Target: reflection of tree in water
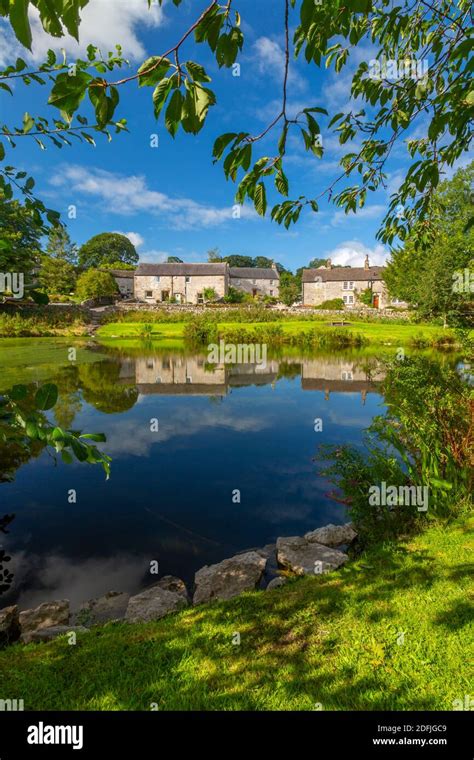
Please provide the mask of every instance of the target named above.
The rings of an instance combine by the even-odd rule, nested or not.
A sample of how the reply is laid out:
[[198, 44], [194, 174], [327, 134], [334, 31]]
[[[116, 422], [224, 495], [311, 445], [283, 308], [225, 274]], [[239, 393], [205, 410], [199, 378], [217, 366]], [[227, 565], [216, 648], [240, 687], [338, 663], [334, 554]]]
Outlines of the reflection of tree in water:
[[[0, 595], [9, 590], [13, 580], [13, 574], [9, 571], [5, 565], [12, 559], [4, 550], [0, 548]], [[15, 516], [14, 514], [10, 515], [5, 515], [0, 518], [0, 534], [4, 534], [8, 533], [7, 527], [13, 520]]]
[[56, 424], [64, 430], [72, 428], [76, 415], [80, 412], [82, 407], [79, 388], [79, 375], [77, 366], [72, 365], [68, 367], [62, 367], [53, 380], [58, 387], [59, 397], [54, 409], [54, 417]]
[[135, 385], [126, 384], [120, 377], [121, 363], [107, 360], [79, 366], [79, 378], [84, 400], [103, 413], [115, 413], [129, 410], [134, 406], [138, 398], [138, 391]]

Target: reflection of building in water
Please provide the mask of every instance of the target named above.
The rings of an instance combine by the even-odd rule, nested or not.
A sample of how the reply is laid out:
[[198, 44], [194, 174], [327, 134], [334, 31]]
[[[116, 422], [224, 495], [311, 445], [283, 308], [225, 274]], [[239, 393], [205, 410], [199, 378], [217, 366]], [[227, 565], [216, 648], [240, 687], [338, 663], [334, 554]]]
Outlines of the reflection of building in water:
[[[220, 396], [227, 395], [232, 388], [273, 385], [285, 375], [286, 361], [268, 360], [265, 365], [253, 364], [228, 365], [207, 363], [207, 356], [187, 356], [183, 354], [157, 354], [143, 357], [121, 359], [120, 380], [135, 383], [140, 394], [197, 395]], [[303, 390], [323, 391], [328, 401], [331, 392], [360, 392], [364, 403], [367, 393], [377, 393], [377, 384], [382, 376], [377, 370], [359, 366], [356, 361], [331, 357], [293, 360], [293, 364], [299, 367], [301, 375], [301, 386]]]
[[365, 404], [367, 393], [377, 393], [377, 384], [382, 378], [380, 371], [358, 366], [356, 362], [352, 362], [345, 359], [330, 358], [332, 359], [313, 358], [315, 359], [305, 359], [302, 364], [301, 386], [303, 390], [316, 390], [323, 391], [325, 395], [325, 400], [329, 400], [331, 392], [360, 392], [363, 405]]
[[135, 376], [138, 389], [140, 394], [225, 395], [227, 391], [225, 367], [218, 365], [208, 365], [204, 356], [166, 355], [153, 356], [137, 358], [135, 364]]

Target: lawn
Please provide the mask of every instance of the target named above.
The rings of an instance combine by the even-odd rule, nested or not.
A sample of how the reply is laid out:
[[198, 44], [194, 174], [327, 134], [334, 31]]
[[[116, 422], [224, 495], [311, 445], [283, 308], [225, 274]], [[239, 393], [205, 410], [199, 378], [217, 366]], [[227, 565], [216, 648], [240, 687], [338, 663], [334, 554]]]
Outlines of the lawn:
[[[350, 326], [341, 329], [346, 329], [350, 332], [359, 334], [372, 343], [399, 345], [405, 345], [417, 337], [421, 337], [429, 343], [440, 336], [453, 335], [452, 331], [448, 330], [443, 331], [440, 327], [425, 324], [421, 325], [381, 323], [351, 322]], [[254, 329], [276, 326], [281, 327], [287, 336], [295, 336], [313, 330], [321, 332], [331, 329], [329, 323], [320, 321], [287, 321], [282, 320], [274, 322], [226, 323], [218, 323], [219, 330], [232, 330], [238, 327], [239, 332], [251, 334]], [[96, 334], [99, 339], [107, 339], [139, 337], [143, 329], [143, 323], [136, 323], [119, 322], [106, 324], [100, 327]], [[152, 329], [151, 336], [153, 340], [175, 339], [183, 337], [185, 323], [164, 323], [156, 322], [150, 324]]]
[[[149, 710], [155, 704], [159, 710], [453, 710], [453, 702], [472, 692], [469, 650], [473, 632], [469, 605], [470, 541], [474, 524], [465, 520], [449, 525], [435, 525], [417, 537], [373, 549], [358, 560], [333, 574], [293, 580], [281, 589], [249, 593], [231, 601], [196, 607], [154, 623], [133, 625], [113, 623], [78, 636], [76, 645], [69, 645], [66, 637], [47, 644], [15, 645], [0, 653], [0, 677], [3, 698], [24, 698], [26, 710]], [[232, 644], [236, 631], [242, 636], [240, 645]]]

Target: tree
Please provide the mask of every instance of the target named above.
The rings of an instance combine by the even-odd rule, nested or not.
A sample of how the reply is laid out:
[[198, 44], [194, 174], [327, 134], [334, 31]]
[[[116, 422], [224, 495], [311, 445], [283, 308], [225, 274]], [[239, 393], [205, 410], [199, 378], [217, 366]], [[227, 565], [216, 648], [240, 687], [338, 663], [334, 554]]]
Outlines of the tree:
[[302, 290], [301, 287], [301, 281], [294, 275], [290, 272], [284, 272], [280, 274], [280, 301], [289, 306], [291, 305], [301, 297]]
[[134, 246], [127, 237], [118, 233], [102, 233], [93, 237], [80, 248], [78, 258], [80, 267], [98, 267], [119, 261], [127, 264], [134, 265], [138, 264], [139, 257]]
[[27, 274], [40, 262], [41, 248], [40, 241], [41, 233], [36, 224], [32, 211], [15, 200], [7, 200], [0, 191], [0, 240], [3, 244], [0, 248], [0, 272], [15, 272]]
[[76, 282], [76, 272], [74, 266], [66, 260], [62, 258], [57, 259], [44, 255], [41, 259], [41, 268], [39, 274], [39, 282], [42, 288], [49, 294], [68, 295], [74, 290]]
[[224, 261], [228, 263], [230, 267], [254, 267], [254, 261], [252, 257], [243, 255], [234, 254], [223, 257], [222, 261]]
[[60, 259], [65, 261], [72, 265], [76, 265], [78, 252], [77, 247], [74, 243], [72, 243], [66, 228], [61, 225], [55, 225], [50, 228], [48, 236], [48, 240], [46, 248], [46, 254], [53, 259]]
[[76, 292], [78, 296], [81, 300], [111, 296], [118, 294], [118, 287], [111, 273], [90, 269], [81, 274], [77, 279]]
[[101, 268], [105, 270], [122, 270], [131, 271], [135, 270], [136, 266], [132, 264], [128, 264], [120, 261], [114, 261], [109, 263], [103, 264]]
[[173, 256], [169, 256], [167, 259], [167, 263], [183, 263], [182, 259], [178, 258], [180, 257]]
[[404, 244], [393, 251], [384, 276], [391, 295], [412, 304], [416, 305], [421, 313], [427, 316], [443, 316], [446, 325], [449, 321], [455, 324], [465, 313], [474, 291], [472, 268], [474, 257], [474, 228], [466, 229], [472, 210], [472, 184], [474, 180], [474, 161], [467, 168], [458, 170], [452, 180], [442, 183], [432, 201], [430, 209], [434, 235], [430, 249], [418, 249], [417, 244], [417, 229], [407, 239]]
[[207, 287], [203, 289], [203, 297], [205, 302], [211, 302], [216, 300], [218, 296], [216, 290], [212, 287]]
[[208, 262], [211, 263], [217, 263], [222, 262], [222, 258], [217, 247], [214, 248], [209, 250], [207, 253]]
[[[419, 245], [427, 247], [432, 235], [428, 209], [445, 170], [468, 150], [472, 139], [471, 122], [474, 110], [472, 77], [470, 1], [466, 0], [442, 0], [435, 5], [429, 0], [403, 0], [395, 6], [388, 0], [332, 0], [315, 4], [314, 0], [282, 0], [278, 4], [284, 48], [281, 100], [267, 126], [258, 134], [252, 134], [241, 125], [214, 140], [213, 161], [222, 163], [225, 177], [237, 183], [236, 202], [242, 204], [248, 199], [262, 217], [267, 213], [269, 191], [272, 181], [282, 200], [273, 205], [270, 218], [286, 227], [297, 222], [304, 208], [317, 213], [321, 197], [352, 214], [365, 205], [368, 195], [386, 184], [386, 163], [397, 145], [407, 148], [410, 164], [392, 197], [378, 236], [385, 243], [402, 240], [416, 227]], [[0, 159], [24, 137], [49, 140], [58, 145], [71, 144], [68, 133], [93, 143], [92, 130], [110, 135], [110, 129], [125, 130], [127, 121], [115, 117], [122, 89], [131, 84], [151, 88], [155, 118], [163, 116], [166, 128], [174, 138], [179, 129], [194, 135], [201, 130], [217, 98], [209, 85], [211, 79], [200, 62], [183, 57], [183, 47], [192, 43], [209, 46], [219, 68], [233, 68], [245, 44], [240, 15], [232, 2], [221, 4], [213, 0], [168, 49], [147, 59], [132, 75], [118, 79], [110, 72], [124, 63], [120, 53], [102, 58], [94, 46], [89, 47], [87, 61], [75, 59], [73, 72], [50, 51], [46, 62], [33, 72], [22, 58], [0, 73], [1, 89], [14, 93], [8, 82], [19, 80], [24, 84], [53, 84], [48, 103], [57, 108], [62, 119], [52, 121], [25, 113], [21, 127], [2, 125]], [[309, 101], [296, 114], [290, 111], [292, 81], [288, 74], [291, 57], [303, 57], [309, 65], [346, 75], [346, 66], [359, 56], [359, 67], [348, 75], [348, 108], [335, 114]], [[324, 159], [326, 138], [338, 140], [346, 148], [337, 175], [320, 186], [312, 198], [299, 194], [292, 200], [285, 165], [288, 138], [299, 140], [311, 158]], [[59, 10], [56, 4], [33, 0], [32, 5], [41, 6], [40, 20], [46, 32], [59, 37], [68, 29], [79, 35], [79, 11], [89, 0], [72, 0]], [[8, 19], [19, 41], [26, 47], [32, 47], [26, 0], [0, 1], [0, 13]], [[49, 213], [33, 195], [34, 180], [7, 166], [0, 169], [0, 183], [9, 194], [14, 186], [24, 192], [39, 218]], [[95, 112], [93, 125], [78, 110], [86, 96]], [[416, 137], [406, 134], [414, 125], [420, 129]], [[368, 62], [366, 50], [370, 46], [373, 58]], [[173, 0], [175, 7], [183, 0]]]

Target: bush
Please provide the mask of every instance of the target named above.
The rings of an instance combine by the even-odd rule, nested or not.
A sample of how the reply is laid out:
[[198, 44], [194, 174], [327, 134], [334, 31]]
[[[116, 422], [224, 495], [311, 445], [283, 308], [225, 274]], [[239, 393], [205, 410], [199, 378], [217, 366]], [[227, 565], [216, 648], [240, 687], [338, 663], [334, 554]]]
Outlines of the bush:
[[113, 296], [119, 293], [118, 287], [113, 277], [110, 273], [93, 269], [89, 269], [81, 274], [78, 278], [77, 282], [76, 293], [81, 300], [85, 300], [93, 298], [98, 298], [106, 296]]
[[337, 310], [344, 309], [344, 302], [342, 298], [333, 298], [335, 299], [330, 299], [323, 302], [322, 304], [315, 306], [316, 309]]
[[195, 345], [206, 345], [210, 343], [215, 343], [218, 339], [217, 323], [210, 319], [208, 315], [204, 314], [195, 316], [187, 322], [183, 333], [185, 341]]
[[222, 299], [226, 303], [232, 304], [235, 303], [242, 303], [244, 300], [244, 293], [230, 286], [229, 285], [228, 294]]

